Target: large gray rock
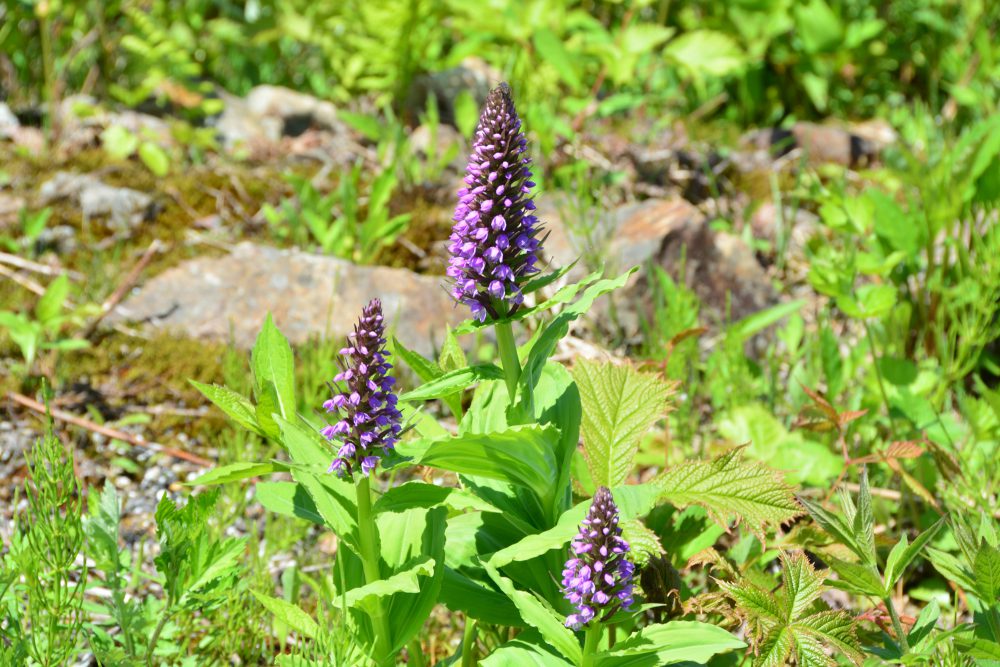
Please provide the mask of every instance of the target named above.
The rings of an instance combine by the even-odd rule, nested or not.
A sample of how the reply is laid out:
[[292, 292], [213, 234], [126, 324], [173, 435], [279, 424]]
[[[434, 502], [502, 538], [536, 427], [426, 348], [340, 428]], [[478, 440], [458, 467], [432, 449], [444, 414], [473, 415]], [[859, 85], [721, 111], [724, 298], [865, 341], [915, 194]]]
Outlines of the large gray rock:
[[407, 270], [373, 266], [357, 266], [345, 260], [293, 250], [282, 250], [245, 242], [237, 245], [230, 255], [220, 258], [204, 257], [190, 260], [155, 277], [117, 309], [109, 321], [142, 321], [153, 327], [176, 331], [191, 337], [229, 341], [249, 349], [267, 313], [271, 312], [279, 329], [295, 344], [318, 335], [340, 340], [350, 332], [363, 306], [373, 297], [381, 298], [391, 332], [407, 346], [427, 354], [443, 341], [445, 323], [456, 325], [468, 314], [455, 306], [442, 284], [444, 278], [419, 275]]
[[92, 174], [78, 174], [67, 172], [59, 172], [40, 187], [39, 194], [43, 206], [59, 200], [68, 199], [79, 206], [85, 220], [97, 217], [107, 216], [112, 227], [122, 230], [135, 225], [152, 216], [153, 198], [148, 194], [127, 188], [109, 186]]

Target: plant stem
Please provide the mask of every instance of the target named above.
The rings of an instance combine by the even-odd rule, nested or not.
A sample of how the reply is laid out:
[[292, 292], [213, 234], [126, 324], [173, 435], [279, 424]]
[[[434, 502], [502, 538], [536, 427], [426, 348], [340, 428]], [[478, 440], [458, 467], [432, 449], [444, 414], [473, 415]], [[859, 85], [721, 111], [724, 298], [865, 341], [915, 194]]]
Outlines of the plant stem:
[[476, 621], [466, 616], [461, 649], [461, 667], [474, 667], [475, 661], [476, 638], [478, 629]]
[[905, 655], [909, 652], [909, 648], [907, 638], [902, 626], [899, 616], [891, 599], [888, 595], [882, 600], [889, 612], [901, 651]]
[[603, 626], [598, 622], [588, 626], [585, 632], [585, 642], [582, 657], [581, 667], [591, 667], [594, 663], [594, 658], [603, 633]]
[[[372, 510], [370, 482], [368, 477], [362, 476], [356, 484], [359, 535], [361, 555], [366, 585], [382, 579], [379, 563], [379, 552], [378, 537]], [[389, 647], [389, 634], [383, 605], [381, 599], [376, 599], [375, 608], [370, 614], [373, 626], [375, 651], [379, 660], [383, 661], [388, 657]]]
[[170, 617], [170, 614], [165, 612], [161, 617], [150, 639], [146, 654], [146, 662], [148, 667], [152, 667], [153, 663], [152, 661], [156, 645], [160, 635]]
[[511, 324], [507, 322], [500, 322], [495, 325], [499, 351], [511, 405], [514, 404], [517, 388], [521, 373], [521, 368]]

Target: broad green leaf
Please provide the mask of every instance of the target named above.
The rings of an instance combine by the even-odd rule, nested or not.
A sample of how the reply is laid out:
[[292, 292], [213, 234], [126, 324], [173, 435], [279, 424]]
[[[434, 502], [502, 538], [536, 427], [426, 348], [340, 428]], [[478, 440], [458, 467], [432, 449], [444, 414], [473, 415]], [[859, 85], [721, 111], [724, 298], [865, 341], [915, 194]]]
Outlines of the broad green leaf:
[[617, 643], [613, 650], [600, 653], [595, 660], [597, 667], [654, 667], [682, 662], [706, 663], [715, 655], [745, 648], [746, 644], [721, 628], [707, 623], [688, 621], [674, 621], [664, 624], [653, 624]]
[[257, 422], [255, 407], [249, 400], [237, 393], [223, 386], [203, 384], [193, 380], [188, 380], [193, 386], [239, 425], [263, 437], [265, 434]]
[[315, 621], [304, 611], [300, 607], [285, 600], [267, 595], [251, 589], [251, 591], [258, 601], [280, 621], [297, 632], [304, 637], [315, 638], [318, 632], [318, 627]]
[[267, 384], [273, 385], [275, 393], [274, 397], [277, 401], [276, 410], [278, 414], [286, 419], [291, 419], [295, 413], [294, 372], [294, 362], [291, 348], [287, 340], [273, 323], [272, 316], [268, 314], [255, 342], [251, 355], [251, 365], [253, 370], [255, 383], [258, 391], [263, 390]]
[[574, 664], [579, 664], [582, 656], [581, 647], [573, 632], [566, 628], [561, 618], [539, 598], [528, 592], [516, 589], [511, 580], [503, 576], [493, 566], [486, 564], [486, 570], [496, 583], [518, 608], [524, 621], [538, 631], [550, 646], [554, 648]]
[[574, 59], [566, 49], [563, 41], [547, 28], [542, 28], [535, 31], [533, 37], [534, 45], [542, 62], [552, 66], [567, 85], [573, 90], [580, 90], [581, 82], [576, 68], [580, 62], [578, 58]]
[[843, 27], [838, 17], [824, 0], [810, 0], [806, 2], [797, 4], [794, 9], [798, 37], [802, 42], [806, 53], [818, 53], [833, 50], [838, 46], [843, 38]]
[[503, 371], [494, 364], [481, 364], [460, 369], [446, 373], [399, 397], [401, 401], [413, 402], [445, 397], [469, 387], [474, 383], [484, 380], [496, 380], [503, 379]]
[[665, 415], [672, 386], [655, 374], [640, 372], [630, 365], [591, 362], [581, 358], [575, 363], [572, 374], [579, 389], [583, 412], [582, 431], [586, 461], [595, 485], [611, 487], [625, 482], [632, 469], [633, 461], [643, 435], [653, 423]]
[[575, 667], [576, 663], [570, 662], [563, 658], [550, 652], [550, 648], [544, 640], [539, 638], [537, 642], [530, 642], [524, 637], [529, 633], [523, 633], [515, 639], [504, 644], [479, 661], [478, 665], [485, 667]]
[[192, 486], [201, 486], [225, 484], [250, 478], [268, 475], [278, 472], [284, 472], [288, 470], [288, 466], [279, 462], [263, 462], [259, 463], [249, 462], [241, 462], [214, 468], [186, 484]]
[[686, 69], [697, 77], [724, 77], [744, 69], [747, 63], [747, 57], [736, 42], [726, 33], [710, 30], [693, 30], [682, 34], [668, 43], [664, 50], [664, 55], [677, 66]]
[[318, 525], [327, 525], [304, 485], [295, 482], [279, 481], [281, 482], [262, 482], [257, 484], [255, 488], [255, 497], [265, 509], [275, 513], [307, 520]]
[[486, 586], [451, 568], [446, 566], [440, 596], [441, 602], [453, 611], [459, 611], [470, 617], [491, 624], [515, 627], [524, 625], [517, 608], [506, 595]]
[[661, 499], [679, 507], [695, 504], [704, 507], [717, 522], [726, 526], [728, 516], [735, 514], [748, 524], [751, 530], [761, 532], [766, 525], [777, 525], [800, 515], [802, 509], [778, 474], [758, 463], [745, 463], [740, 460], [740, 448], [736, 448], [711, 461], [684, 463], [657, 476], [655, 482], [661, 490]]
[[37, 303], [35, 309], [35, 316], [43, 325], [54, 320], [58, 317], [62, 310], [69, 293], [70, 285], [68, 276], [65, 274], [61, 274], [51, 282]]
[[860, 664], [864, 657], [859, 645], [856, 635], [856, 621], [849, 613], [841, 610], [828, 610], [819, 612], [798, 620], [792, 627], [796, 637], [801, 638], [805, 635], [809, 635], [830, 646], [835, 648], [850, 659], [855, 664]]
[[646, 563], [651, 558], [665, 555], [665, 551], [656, 533], [646, 526], [641, 520], [633, 518], [620, 522], [623, 537], [629, 544], [633, 561], [640, 566]]
[[951, 581], [966, 591], [975, 591], [978, 587], [971, 572], [954, 556], [944, 551], [929, 546], [926, 550], [928, 559], [934, 567], [946, 580]]
[[553, 494], [557, 471], [555, 448], [559, 435], [554, 427], [518, 426], [502, 432], [490, 434], [465, 434], [431, 443], [417, 458], [417, 463], [454, 472], [514, 483], [532, 489], [539, 498], [548, 498]]
[[431, 575], [435, 567], [435, 560], [426, 556], [416, 560], [411, 566], [388, 577], [350, 590], [343, 596], [335, 596], [332, 601], [335, 606], [340, 606], [345, 597], [348, 607], [361, 607], [371, 614], [374, 610], [378, 599], [398, 593], [419, 593], [420, 589], [419, 578]]

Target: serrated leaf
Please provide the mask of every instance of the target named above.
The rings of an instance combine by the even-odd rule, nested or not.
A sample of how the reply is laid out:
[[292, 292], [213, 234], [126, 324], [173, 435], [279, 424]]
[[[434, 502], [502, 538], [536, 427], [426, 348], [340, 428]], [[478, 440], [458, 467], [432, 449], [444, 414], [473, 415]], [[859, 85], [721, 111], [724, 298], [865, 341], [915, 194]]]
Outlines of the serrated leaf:
[[874, 537], [874, 518], [871, 497], [868, 482], [867, 467], [862, 467], [860, 478], [860, 487], [858, 497], [857, 511], [853, 518], [853, 533], [856, 537], [860, 551], [859, 555], [866, 564], [873, 567], [877, 564]]
[[860, 550], [846, 521], [840, 516], [826, 509], [819, 504], [799, 496], [799, 501], [806, 509], [814, 521], [841, 544], [848, 547], [855, 553], [859, 553]]
[[975, 578], [976, 591], [986, 604], [992, 605], [996, 603], [1000, 594], [1000, 551], [984, 543], [977, 552], [973, 566], [973, 574]]
[[642, 436], [655, 421], [664, 416], [667, 400], [671, 393], [671, 385], [655, 374], [640, 372], [630, 365], [592, 362], [580, 358], [571, 372], [579, 390], [583, 409], [582, 433], [584, 442], [584, 453], [594, 484], [609, 487], [624, 483], [631, 470]]
[[630, 547], [630, 552], [635, 563], [640, 566], [646, 563], [650, 558], [664, 555], [665, 551], [656, 533], [646, 526], [641, 520], [635, 518], [621, 521], [622, 536], [628, 543]]
[[292, 351], [288, 341], [273, 323], [272, 317], [269, 313], [258, 335], [251, 353], [251, 363], [258, 392], [265, 390], [268, 384], [273, 386], [273, 398], [276, 402], [275, 411], [287, 420], [295, 415], [294, 372], [294, 363]]
[[839, 579], [827, 581], [828, 585], [861, 595], [868, 595], [879, 598], [884, 596], [884, 586], [878, 574], [869, 566], [863, 564], [844, 561], [829, 557], [828, 564], [833, 571], [837, 573]]
[[715, 520], [725, 526], [727, 517], [734, 514], [749, 525], [752, 530], [761, 532], [766, 525], [777, 525], [802, 514], [802, 509], [793, 496], [790, 489], [782, 480], [780, 474], [758, 463], [745, 463], [740, 460], [741, 448], [736, 448], [711, 461], [685, 463], [663, 473], [653, 480], [662, 490], [660, 499], [679, 507], [695, 504], [704, 507]]
[[790, 556], [783, 552], [780, 556], [783, 568], [784, 597], [786, 604], [785, 622], [790, 622], [800, 617], [819, 597], [823, 588], [824, 575], [815, 570], [804, 554], [800, 552]]
[[863, 655], [858, 646], [858, 640], [856, 636], [856, 622], [848, 612], [837, 610], [828, 610], [813, 614], [797, 622], [794, 627], [797, 634], [807, 632], [821, 640], [825, 644], [832, 645], [857, 665], [863, 660]]
[[303, 636], [314, 639], [318, 631], [318, 627], [314, 619], [299, 607], [283, 599], [277, 598], [252, 590], [253, 594], [259, 602], [279, 620]]
[[264, 432], [258, 424], [254, 405], [246, 398], [224, 386], [203, 384], [193, 380], [188, 380], [193, 386], [239, 425], [259, 435], [264, 436]]

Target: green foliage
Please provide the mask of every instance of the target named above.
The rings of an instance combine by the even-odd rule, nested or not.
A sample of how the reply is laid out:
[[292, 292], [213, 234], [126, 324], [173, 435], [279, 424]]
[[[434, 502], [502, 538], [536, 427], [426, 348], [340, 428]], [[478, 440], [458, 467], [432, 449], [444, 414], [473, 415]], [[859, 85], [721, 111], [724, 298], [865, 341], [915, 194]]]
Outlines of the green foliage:
[[67, 351], [85, 348], [90, 344], [84, 339], [62, 336], [62, 332], [67, 324], [79, 323], [81, 315], [85, 310], [66, 311], [69, 300], [70, 284], [68, 275], [62, 274], [52, 281], [35, 305], [31, 313], [0, 310], [0, 328], [18, 345], [26, 366], [30, 368], [33, 364], [39, 350]]
[[598, 486], [615, 486], [624, 482], [632, 469], [640, 439], [651, 425], [664, 416], [672, 387], [655, 375], [639, 372], [630, 366], [607, 363], [597, 364], [580, 359], [574, 367], [573, 376], [580, 391], [584, 417], [581, 427], [584, 443], [584, 452], [593, 483]]
[[776, 525], [790, 520], [801, 514], [802, 510], [779, 474], [759, 464], [741, 462], [740, 457], [741, 449], [736, 448], [711, 461], [686, 463], [660, 474], [655, 481], [662, 499], [676, 506], [699, 505], [705, 508], [716, 521], [726, 525], [730, 516], [735, 515], [747, 524], [751, 530], [761, 532], [768, 525]]
[[856, 664], [861, 664], [863, 656], [855, 631], [856, 622], [847, 611], [831, 611], [819, 598], [823, 588], [824, 575], [816, 571], [805, 555], [800, 552], [792, 555], [781, 554], [782, 574], [782, 586], [775, 593], [747, 578], [731, 582], [720, 582], [723, 591], [732, 600], [736, 614], [746, 623], [752, 634], [755, 652], [754, 667], [789, 664], [792, 659], [798, 665], [833, 667], [839, 663], [828, 655], [827, 649], [833, 649]]

